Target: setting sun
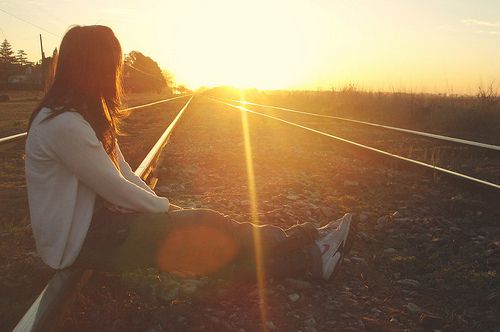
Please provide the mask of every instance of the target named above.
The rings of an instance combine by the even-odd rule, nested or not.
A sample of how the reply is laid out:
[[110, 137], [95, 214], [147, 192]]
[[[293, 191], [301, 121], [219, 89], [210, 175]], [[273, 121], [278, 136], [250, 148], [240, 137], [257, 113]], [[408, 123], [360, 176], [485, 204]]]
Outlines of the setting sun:
[[[171, 59], [166, 61], [178, 64], [176, 74], [181, 81], [185, 80], [195, 86], [210, 85], [231, 85], [239, 87], [251, 87], [274, 88], [289, 86], [298, 86], [307, 80], [308, 70], [314, 65], [319, 49], [321, 34], [320, 27], [310, 24], [314, 17], [321, 14], [319, 10], [306, 3], [299, 4], [279, 2], [253, 2], [243, 3], [235, 1], [189, 3], [180, 5], [182, 12], [189, 13], [189, 19], [182, 17], [173, 18], [183, 25], [180, 31], [172, 36], [172, 43], [179, 45], [174, 49], [169, 42], [163, 43], [159, 42], [161, 52], [168, 54]], [[168, 5], [164, 5], [167, 13]]]

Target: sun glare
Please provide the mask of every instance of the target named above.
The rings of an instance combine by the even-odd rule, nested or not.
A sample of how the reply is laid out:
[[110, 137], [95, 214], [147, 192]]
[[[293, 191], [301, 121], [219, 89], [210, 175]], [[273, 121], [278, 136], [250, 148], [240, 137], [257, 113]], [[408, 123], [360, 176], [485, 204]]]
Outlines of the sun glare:
[[[258, 207], [254, 172], [252, 156], [252, 150], [248, 119], [248, 113], [243, 111], [241, 114], [242, 129], [243, 133], [248, 184], [248, 189], [251, 206], [251, 211], [252, 223], [256, 224], [260, 224], [257, 207]], [[265, 291], [265, 273], [263, 263], [263, 255], [261, 235], [259, 229], [260, 228], [254, 228], [254, 234], [253, 232], [254, 241], [256, 268], [256, 274], [259, 299], [259, 307], [263, 329], [266, 330], [267, 314], [267, 309]], [[240, 95], [240, 99], [245, 100], [244, 95], [241, 89]]]
[[[167, 43], [164, 39], [156, 44], [156, 52], [163, 54], [168, 61], [167, 68], [171, 62], [176, 69], [175, 74], [179, 81], [184, 81], [193, 86], [229, 85], [241, 88], [255, 87], [262, 88], [276, 88], [297, 86], [306, 79], [307, 73], [318, 55], [319, 37], [318, 31], [321, 26], [309, 24], [299, 24], [309, 22], [314, 8], [306, 2], [260, 1], [245, 2], [224, 0], [226, 1], [186, 3], [179, 6], [189, 14], [189, 22], [185, 22], [182, 33], [169, 35]], [[171, 45], [176, 44], [177, 50], [173, 51]]]

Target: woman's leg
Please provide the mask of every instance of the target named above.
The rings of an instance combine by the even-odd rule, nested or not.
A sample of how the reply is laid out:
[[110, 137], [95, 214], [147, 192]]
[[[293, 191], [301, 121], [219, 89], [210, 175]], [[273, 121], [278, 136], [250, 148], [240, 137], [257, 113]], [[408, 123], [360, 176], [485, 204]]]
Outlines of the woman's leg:
[[[317, 236], [317, 230], [309, 224], [297, 225], [287, 230], [271, 225], [257, 225], [247, 222], [239, 223], [213, 210], [203, 209], [186, 209], [172, 212], [168, 214], [121, 214], [105, 212], [94, 219], [83, 249], [76, 264], [106, 270], [125, 270], [155, 266], [162, 270], [182, 274], [207, 275], [229, 270], [228, 266], [235, 266], [238, 271], [246, 271], [250, 274], [255, 273], [254, 268], [256, 263], [255, 246], [259, 245], [262, 253], [263, 265], [270, 274], [276, 275], [289, 270], [299, 270], [305, 268], [308, 253], [302, 250], [308, 243], [312, 243]], [[289, 266], [291, 261], [296, 262]], [[120, 237], [120, 232], [125, 234]], [[257, 244], [256, 239], [260, 239]]]
[[103, 208], [94, 215], [83, 246], [77, 259], [73, 265], [79, 267], [108, 271], [125, 271], [140, 268], [154, 267], [153, 253], [157, 251], [157, 247], [167, 230], [168, 214], [138, 213], [126, 214], [113, 212]]
[[[172, 238], [175, 233], [179, 232], [179, 241], [174, 245], [168, 247], [164, 256], [166, 260], [171, 259], [174, 266], [177, 262], [178, 270], [188, 270], [196, 266], [196, 274], [219, 272], [233, 274], [243, 277], [255, 277], [257, 259], [255, 246], [259, 246], [260, 257], [263, 270], [267, 275], [278, 276], [287, 276], [305, 270], [311, 262], [309, 245], [313, 244], [318, 235], [317, 229], [310, 223], [296, 225], [286, 230], [272, 225], [258, 225], [247, 222], [237, 222], [222, 214], [212, 210], [205, 209], [178, 210], [171, 213], [172, 233], [166, 238]], [[197, 242], [200, 246], [193, 246], [188, 239]], [[194, 236], [185, 229], [193, 229]], [[176, 252], [189, 252], [182, 256]], [[165, 270], [175, 270], [175, 268], [169, 267]], [[179, 267], [182, 262], [186, 262], [183, 267]]]

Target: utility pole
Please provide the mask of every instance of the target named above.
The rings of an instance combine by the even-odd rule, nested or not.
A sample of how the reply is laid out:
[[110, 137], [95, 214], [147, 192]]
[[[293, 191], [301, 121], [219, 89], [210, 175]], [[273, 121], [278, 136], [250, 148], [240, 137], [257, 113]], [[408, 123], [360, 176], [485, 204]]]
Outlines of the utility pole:
[[45, 58], [45, 54], [43, 48], [43, 44], [42, 37], [41, 33], [39, 36], [41, 52], [42, 59], [41, 68], [41, 77], [42, 83], [41, 81], [43, 91], [45, 92], [46, 84], [46, 71], [47, 71]]

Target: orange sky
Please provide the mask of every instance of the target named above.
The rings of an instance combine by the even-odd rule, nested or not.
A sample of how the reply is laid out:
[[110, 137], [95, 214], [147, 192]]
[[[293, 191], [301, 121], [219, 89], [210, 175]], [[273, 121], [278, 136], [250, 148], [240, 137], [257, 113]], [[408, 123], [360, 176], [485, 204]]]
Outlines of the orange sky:
[[418, 1], [414, 0], [257, 0], [249, 1], [227, 0], [140, 1], [124, 0], [99, 1], [39, 0], [30, 1], [0, 0], [0, 9], [35, 25], [30, 25], [1, 11], [0, 31], [12, 44], [15, 49], [25, 49], [32, 59], [39, 59], [38, 32], [44, 35], [46, 50], [52, 49], [58, 45], [61, 37], [71, 24], [102, 24], [112, 26], [126, 51], [136, 49], [152, 57], [176, 76], [178, 81], [193, 88], [226, 84], [247, 87], [293, 89], [327, 89], [352, 83], [364, 89], [385, 90], [408, 90], [434, 92], [474, 93], [478, 85], [500, 80], [500, 1], [492, 0], [471, 1], [455, 0]]

